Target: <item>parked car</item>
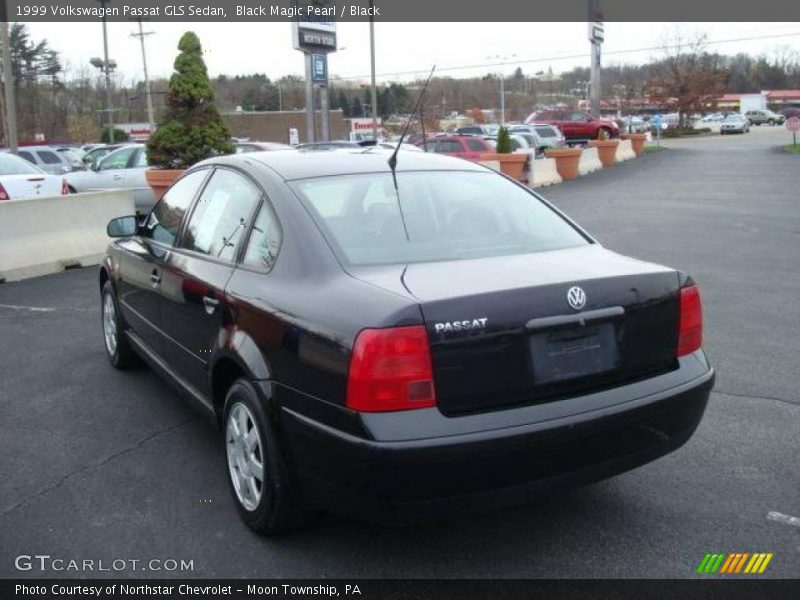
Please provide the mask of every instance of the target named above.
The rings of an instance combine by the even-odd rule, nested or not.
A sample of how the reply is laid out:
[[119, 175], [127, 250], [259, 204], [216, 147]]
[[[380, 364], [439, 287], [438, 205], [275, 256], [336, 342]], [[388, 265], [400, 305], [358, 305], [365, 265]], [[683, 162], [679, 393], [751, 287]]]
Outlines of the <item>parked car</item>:
[[732, 113], [726, 116], [722, 122], [720, 128], [720, 133], [721, 135], [733, 133], [744, 133], [749, 132], [750, 124], [746, 118], [739, 114]]
[[750, 124], [759, 126], [763, 124], [772, 125], [782, 125], [785, 121], [784, 115], [776, 113], [770, 110], [750, 110], [743, 115], [748, 120]]
[[18, 156], [3, 151], [0, 155], [0, 201], [63, 195], [68, 194], [68, 188], [65, 178], [61, 176], [50, 175]]
[[528, 138], [532, 138], [538, 153], [542, 155], [547, 148], [557, 148], [565, 146], [565, 139], [563, 135], [557, 127], [552, 125], [536, 123], [530, 124], [517, 124], [509, 126], [510, 133], [522, 135], [531, 142]]
[[239, 142], [235, 143], [235, 152], [238, 154], [265, 151], [271, 151], [294, 150], [292, 146], [285, 144], [273, 142], [256, 142], [249, 141], [245, 142]]
[[65, 158], [73, 171], [78, 170], [83, 170], [87, 168], [86, 164], [83, 160], [84, 153], [80, 148], [66, 147], [57, 147], [56, 150], [61, 156]]
[[718, 113], [713, 113], [702, 117], [701, 122], [704, 123], [719, 123], [724, 120], [725, 116], [721, 113], [717, 112]]
[[[394, 178], [383, 153], [273, 153], [221, 156], [194, 165], [167, 192], [146, 218], [120, 217], [107, 225], [113, 240], [99, 272], [104, 351], [113, 367], [124, 368], [143, 358], [219, 424], [231, 496], [244, 522], [259, 533], [276, 533], [296, 525], [307, 511], [327, 510], [364, 519], [398, 521], [480, 507], [520, 504], [545, 487], [586, 483], [638, 467], [680, 447], [692, 436], [704, 413], [715, 375], [703, 352], [701, 304], [697, 284], [684, 272], [625, 257], [606, 249], [535, 192], [477, 164], [428, 153], [402, 153]], [[203, 456], [182, 456], [181, 461], [203, 461]]]
[[103, 157], [125, 145], [126, 144], [99, 144], [88, 150], [83, 157], [83, 160], [87, 168], [91, 168], [93, 164]]
[[564, 110], [544, 110], [530, 114], [525, 123], [544, 123], [557, 126], [567, 141], [573, 142], [586, 141], [592, 139], [614, 138], [619, 136], [619, 127], [613, 120], [594, 117], [584, 111]]
[[146, 148], [145, 144], [126, 144], [94, 162], [88, 170], [68, 174], [67, 179], [68, 184], [72, 191], [83, 192], [110, 189], [128, 188], [132, 190], [137, 212], [147, 213], [152, 208], [155, 202], [155, 197], [151, 187], [147, 184], [145, 172], [148, 167]]
[[644, 120], [639, 117], [633, 116], [627, 116], [616, 121], [622, 133], [646, 133], [648, 130], [648, 125]]
[[474, 161], [480, 160], [482, 153], [494, 152], [494, 147], [488, 141], [473, 135], [440, 135], [417, 143], [418, 146], [424, 149], [428, 152], [442, 154]]
[[56, 149], [49, 146], [23, 146], [18, 149], [17, 155], [34, 165], [46, 173], [59, 176], [70, 172], [72, 169], [67, 158], [56, 151]]

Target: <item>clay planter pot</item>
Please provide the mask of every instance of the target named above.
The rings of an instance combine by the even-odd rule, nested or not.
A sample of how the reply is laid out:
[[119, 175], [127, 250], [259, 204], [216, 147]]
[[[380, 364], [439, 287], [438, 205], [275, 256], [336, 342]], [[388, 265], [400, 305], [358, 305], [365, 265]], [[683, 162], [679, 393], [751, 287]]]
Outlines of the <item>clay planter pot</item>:
[[647, 133], [623, 133], [620, 137], [624, 140], [631, 140], [633, 150], [637, 157], [639, 157], [643, 154], [644, 146], [646, 142], [647, 138]]
[[147, 169], [145, 172], [147, 183], [153, 189], [156, 201], [160, 200], [167, 189], [183, 174], [185, 170], [179, 169]]
[[614, 166], [616, 162], [616, 151], [620, 141], [615, 139], [613, 140], [589, 140], [589, 147], [597, 147], [599, 158], [604, 168]]
[[526, 182], [525, 169], [528, 159], [528, 154], [519, 153], [514, 154], [485, 153], [481, 155], [481, 160], [486, 161], [496, 161], [500, 163], [501, 172], [506, 175], [518, 181], [522, 182]]
[[556, 160], [556, 168], [563, 181], [575, 179], [578, 175], [579, 164], [582, 153], [582, 148], [561, 148], [557, 149], [546, 149], [545, 156]]

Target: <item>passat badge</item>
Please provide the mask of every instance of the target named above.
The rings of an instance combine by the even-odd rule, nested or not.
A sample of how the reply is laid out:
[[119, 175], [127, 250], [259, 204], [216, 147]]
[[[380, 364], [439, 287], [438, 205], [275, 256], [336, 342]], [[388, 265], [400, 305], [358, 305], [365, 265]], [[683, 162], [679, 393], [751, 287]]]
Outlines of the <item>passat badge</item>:
[[486, 318], [475, 318], [466, 320], [447, 322], [440, 322], [434, 324], [435, 333], [455, 332], [485, 329], [488, 319]]
[[575, 310], [581, 310], [585, 306], [586, 302], [586, 295], [583, 289], [577, 286], [573, 286], [568, 290], [567, 295], [567, 299], [570, 306]]

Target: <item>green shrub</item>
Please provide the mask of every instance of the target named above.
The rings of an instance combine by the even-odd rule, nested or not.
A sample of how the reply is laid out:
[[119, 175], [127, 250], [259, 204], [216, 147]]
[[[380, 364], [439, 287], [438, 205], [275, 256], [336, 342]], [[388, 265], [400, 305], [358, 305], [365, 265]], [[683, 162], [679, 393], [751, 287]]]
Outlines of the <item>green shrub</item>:
[[[121, 129], [115, 128], [113, 129], [114, 137], [114, 143], [118, 143], [125, 142], [129, 141], [130, 137], [128, 133]], [[109, 132], [109, 128], [105, 127], [101, 133], [100, 142], [107, 144], [111, 143]]]
[[508, 154], [512, 152], [511, 140], [509, 131], [507, 127], [500, 127], [498, 134], [496, 148], [496, 153], [501, 154]]
[[214, 95], [203, 58], [201, 44], [195, 33], [187, 31], [181, 38], [178, 45], [180, 52], [174, 63], [174, 72], [170, 79], [166, 98], [167, 110], [164, 121], [151, 136], [147, 144], [148, 158], [151, 165], [164, 168], [186, 168], [197, 162], [216, 155], [233, 153], [234, 149], [230, 139], [230, 134], [214, 103]]

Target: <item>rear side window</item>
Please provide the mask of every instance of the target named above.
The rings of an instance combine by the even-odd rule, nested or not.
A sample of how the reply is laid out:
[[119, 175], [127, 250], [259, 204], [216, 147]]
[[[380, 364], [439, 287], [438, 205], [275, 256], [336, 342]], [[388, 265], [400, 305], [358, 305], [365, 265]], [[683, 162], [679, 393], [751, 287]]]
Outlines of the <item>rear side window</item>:
[[199, 197], [179, 245], [184, 248], [223, 260], [233, 261], [238, 243], [247, 231], [250, 218], [261, 198], [261, 191], [245, 177], [227, 169], [217, 169]]
[[462, 148], [461, 144], [457, 141], [451, 140], [442, 140], [437, 143], [435, 147], [434, 152], [439, 153], [457, 153], [462, 152]]
[[181, 223], [187, 210], [208, 172], [206, 168], [188, 174], [183, 177], [170, 188], [156, 205], [149, 216], [145, 236], [160, 242], [171, 245], [173, 244]]
[[471, 140], [467, 140], [467, 144], [470, 150], [477, 151], [481, 152], [486, 151], [486, 147], [481, 140], [469, 139]]
[[46, 164], [61, 164], [62, 162], [58, 155], [53, 152], [47, 151], [37, 151], [37, 153], [42, 162]]
[[242, 264], [260, 269], [271, 270], [278, 255], [282, 241], [282, 232], [276, 217], [269, 205], [265, 202], [262, 206], [252, 228], [242, 261]]
[[36, 162], [31, 153], [30, 153], [26, 151], [18, 151], [18, 156], [33, 164], [36, 164]]
[[[585, 245], [589, 241], [563, 218], [529, 192], [497, 174], [467, 171], [427, 171], [397, 173], [399, 200], [395, 192], [391, 173], [318, 178], [298, 181], [290, 184], [306, 206], [344, 262], [352, 264], [396, 264], [429, 261], [443, 261], [529, 253]], [[330, 204], [336, 204], [337, 211], [330, 211]]]

